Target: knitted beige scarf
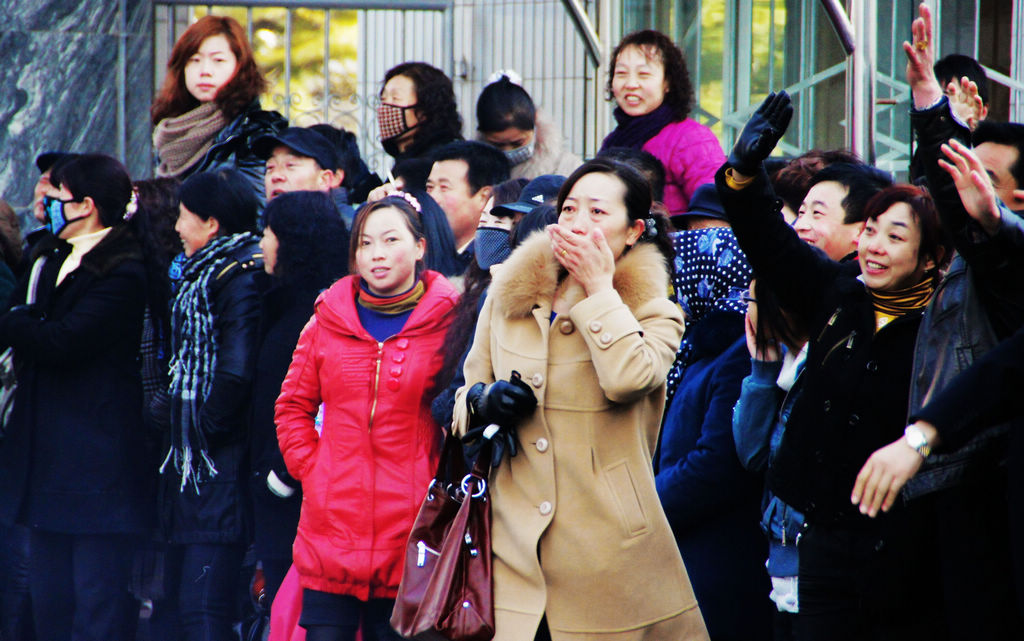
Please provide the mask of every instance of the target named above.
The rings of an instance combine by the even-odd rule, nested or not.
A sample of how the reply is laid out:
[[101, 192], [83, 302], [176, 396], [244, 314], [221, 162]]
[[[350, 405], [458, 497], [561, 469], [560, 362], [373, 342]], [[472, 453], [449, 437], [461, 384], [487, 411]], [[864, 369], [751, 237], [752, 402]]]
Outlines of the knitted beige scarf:
[[202, 103], [194, 109], [179, 116], [165, 118], [158, 123], [153, 134], [153, 143], [160, 161], [156, 171], [157, 177], [177, 177], [202, 159], [211, 146], [216, 135], [228, 124], [228, 120], [213, 101]]

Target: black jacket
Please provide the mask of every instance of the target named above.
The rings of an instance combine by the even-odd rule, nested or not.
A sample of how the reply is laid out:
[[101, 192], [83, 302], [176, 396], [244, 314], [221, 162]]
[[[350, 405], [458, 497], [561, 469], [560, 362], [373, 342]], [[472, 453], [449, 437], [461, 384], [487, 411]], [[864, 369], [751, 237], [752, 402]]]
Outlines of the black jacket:
[[209, 287], [215, 334], [218, 338], [216, 350], [216, 366], [210, 393], [199, 411], [199, 424], [208, 441], [208, 453], [218, 472], [214, 478], [200, 481], [198, 495], [191, 483], [181, 488], [180, 475], [169, 462], [162, 476], [160, 504], [162, 525], [169, 540], [174, 543], [248, 543], [252, 528], [247, 489], [248, 420], [252, 380], [258, 337], [261, 308], [262, 259], [257, 242], [235, 249], [234, 263], [220, 273]]
[[[146, 296], [146, 273], [139, 244], [126, 226], [117, 226], [82, 258], [80, 265], [55, 288], [57, 274], [71, 246], [52, 236], [40, 243], [36, 253], [48, 257], [39, 280], [36, 305], [19, 306], [0, 318], [0, 344], [13, 346], [20, 366], [15, 404], [6, 438], [0, 445], [0, 521], [8, 524], [17, 521], [48, 531], [70, 533], [140, 533], [152, 526], [156, 464], [145, 456], [141, 386], [138, 353]], [[14, 296], [24, 301], [27, 274]]]
[[788, 504], [805, 513], [808, 522], [867, 521], [849, 502], [856, 475], [871, 452], [901, 437], [905, 425], [914, 345], [921, 313], [914, 313], [895, 319], [876, 334], [873, 304], [866, 287], [845, 266], [830, 260], [800, 240], [778, 213], [781, 206], [762, 171], [746, 189], [735, 191], [724, 183], [725, 165], [716, 176], [718, 190], [732, 227], [758, 278], [764, 280], [778, 296], [782, 306], [807, 319], [811, 339], [805, 371], [800, 378], [801, 396], [794, 406], [780, 448], [768, 475], [769, 488]]
[[[967, 214], [951, 178], [936, 162], [942, 156], [939, 146], [956, 137], [966, 144], [970, 137], [968, 130], [951, 115], [948, 99], [944, 98], [930, 109], [911, 112], [911, 120], [919, 146], [920, 169], [925, 174], [943, 226], [949, 233], [957, 252], [925, 312], [917, 340], [909, 407], [911, 412], [919, 410], [928, 400], [947, 388], [955, 377], [1024, 322], [1024, 297], [1021, 293], [1021, 283], [1024, 279], [1024, 220], [1008, 210], [1002, 210], [1002, 223], [997, 235], [989, 237]], [[909, 498], [962, 483], [979, 475], [987, 475], [1006, 455], [1008, 423], [966, 433], [963, 439], [946, 439], [904, 488], [903, 495]]]
[[204, 157], [180, 176], [182, 180], [195, 173], [214, 170], [223, 167], [232, 167], [243, 173], [253, 187], [261, 203], [265, 203], [264, 177], [265, 173], [265, 161], [254, 154], [252, 147], [254, 141], [261, 136], [278, 134], [288, 126], [287, 120], [278, 112], [261, 110], [259, 100], [255, 100], [216, 135], [210, 148]]
[[[278, 444], [274, 419], [275, 403], [292, 360], [292, 355], [301, 331], [313, 314], [313, 305], [320, 290], [290, 288], [279, 284], [264, 295], [264, 312], [259, 349], [255, 364], [251, 410], [251, 486], [255, 520], [255, 550], [258, 559], [290, 559], [299, 518], [302, 497], [300, 484], [288, 474]], [[267, 476], [272, 471], [283, 482], [296, 491], [286, 499], [269, 492], [267, 484]]]

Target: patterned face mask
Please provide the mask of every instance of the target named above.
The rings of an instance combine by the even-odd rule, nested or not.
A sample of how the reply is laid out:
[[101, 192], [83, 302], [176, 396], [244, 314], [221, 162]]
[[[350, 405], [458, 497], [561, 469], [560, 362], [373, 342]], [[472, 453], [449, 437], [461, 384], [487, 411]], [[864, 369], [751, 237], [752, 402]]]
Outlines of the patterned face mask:
[[536, 139], [535, 138], [525, 145], [509, 150], [503, 152], [506, 156], [512, 166], [518, 165], [531, 159], [534, 153]]
[[82, 202], [79, 200], [62, 200], [46, 195], [43, 199], [43, 206], [47, 216], [47, 227], [53, 235], [58, 236], [63, 229], [70, 223], [87, 218], [89, 214], [68, 220], [65, 210], [65, 205], [74, 202]]
[[414, 128], [418, 123], [412, 127], [408, 126], [405, 114], [406, 109], [414, 109], [417, 105], [399, 106], [391, 104], [382, 103], [377, 108], [377, 114], [381, 140], [386, 141], [401, 135], [406, 132]]
[[478, 264], [484, 271], [494, 265], [502, 263], [511, 254], [510, 233], [508, 229], [493, 227], [478, 227], [475, 235], [474, 252]]

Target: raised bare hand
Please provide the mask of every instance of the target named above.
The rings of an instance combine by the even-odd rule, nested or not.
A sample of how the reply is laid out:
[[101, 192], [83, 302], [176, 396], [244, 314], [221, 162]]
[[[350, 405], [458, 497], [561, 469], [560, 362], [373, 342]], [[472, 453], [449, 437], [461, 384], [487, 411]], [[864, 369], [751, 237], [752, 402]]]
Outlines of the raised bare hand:
[[908, 59], [906, 72], [908, 85], [910, 85], [915, 108], [925, 108], [935, 103], [941, 98], [943, 91], [934, 74], [933, 67], [935, 60], [931, 10], [922, 2], [919, 6], [919, 17], [912, 22], [912, 42], [903, 41], [903, 47]]
[[977, 155], [970, 149], [955, 139], [951, 139], [948, 144], [942, 145], [941, 150], [948, 160], [942, 158], [937, 162], [952, 178], [967, 213], [990, 235], [995, 235], [998, 231], [1001, 219], [994, 187], [989, 176]]

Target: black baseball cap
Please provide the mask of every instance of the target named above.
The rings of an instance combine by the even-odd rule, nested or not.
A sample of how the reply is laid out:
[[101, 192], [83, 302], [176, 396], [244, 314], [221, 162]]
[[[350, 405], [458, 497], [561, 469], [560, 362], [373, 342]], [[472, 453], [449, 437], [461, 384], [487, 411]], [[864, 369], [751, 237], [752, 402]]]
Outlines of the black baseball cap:
[[338, 167], [338, 160], [334, 147], [328, 139], [314, 130], [300, 127], [290, 127], [275, 135], [267, 135], [259, 137], [253, 144], [253, 151], [257, 157], [267, 161], [273, 153], [274, 149], [280, 146], [285, 146], [300, 155], [314, 159], [322, 169], [336, 171]]
[[70, 156], [75, 155], [68, 152], [58, 151], [48, 151], [36, 156], [35, 163], [40, 172], [43, 173], [51, 169], [60, 161]]
[[566, 178], [560, 175], [541, 175], [530, 181], [523, 189], [517, 201], [492, 207], [491, 214], [495, 216], [512, 216], [516, 214], [525, 214], [537, 207], [554, 201]]

